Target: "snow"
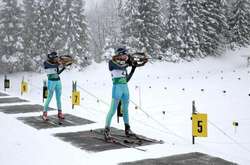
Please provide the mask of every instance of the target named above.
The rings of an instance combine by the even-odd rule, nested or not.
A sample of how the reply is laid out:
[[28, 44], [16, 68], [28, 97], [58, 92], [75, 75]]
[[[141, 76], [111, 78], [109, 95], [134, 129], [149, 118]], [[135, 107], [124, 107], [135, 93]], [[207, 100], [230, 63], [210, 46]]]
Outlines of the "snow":
[[[82, 126], [37, 130], [17, 120], [16, 117], [25, 116], [41, 115], [41, 113], [33, 113], [9, 115], [0, 112], [0, 159], [1, 165], [13, 165], [18, 164], [33, 165], [56, 164], [65, 165], [72, 164], [76, 165], [85, 164], [116, 164], [121, 162], [138, 160], [148, 158], [154, 158], [176, 154], [192, 152], [201, 152], [215, 156], [244, 165], [249, 164], [250, 145], [249, 134], [250, 114], [249, 110], [250, 104], [249, 97], [250, 70], [246, 65], [246, 58], [241, 57], [241, 55], [249, 54], [250, 48], [246, 48], [232, 52], [230, 51], [221, 57], [211, 57], [191, 62], [169, 63], [160, 62], [147, 65], [137, 69], [133, 77], [129, 83], [131, 103], [130, 104], [130, 123], [133, 130], [138, 133], [150, 137], [164, 140], [165, 144], [159, 144], [140, 147], [147, 150], [147, 152], [143, 152], [132, 149], [125, 149], [106, 151], [97, 153], [87, 152], [60, 140], [53, 136], [54, 133], [82, 131], [98, 128], [103, 128], [111, 99], [111, 91], [112, 87], [111, 76], [108, 70], [107, 63], [98, 64], [94, 63], [82, 72], [74, 71], [69, 71], [62, 73], [61, 77], [63, 86], [63, 93], [62, 100], [65, 113], [68, 113], [95, 121], [96, 123]], [[11, 89], [6, 91], [13, 96], [20, 96], [20, 83], [23, 77], [29, 84], [29, 92], [21, 97], [30, 100], [34, 103], [42, 104], [42, 88], [43, 80], [47, 79], [45, 74], [29, 73], [15, 73], [7, 76], [11, 81]], [[192, 101], [195, 100], [197, 110], [202, 113], [207, 113], [209, 122], [208, 127], [208, 138], [196, 138], [196, 144], [192, 146], [191, 129], [191, 125]], [[78, 89], [81, 93], [81, 106], [71, 110], [71, 104], [70, 100], [72, 81], [77, 79]], [[123, 123], [117, 124], [115, 115], [111, 126], [123, 129]], [[141, 100], [142, 110], [135, 110], [135, 106], [132, 102], [138, 104]], [[239, 126], [236, 130], [232, 124], [235, 121], [239, 122]], [[56, 103], [54, 97], [50, 105], [56, 108]], [[0, 75], [0, 82], [3, 82], [4, 75]], [[139, 98], [139, 88], [141, 92], [141, 98]], [[91, 93], [89, 94], [83, 91], [83, 89]], [[51, 111], [49, 115], [57, 113]], [[162, 111], [167, 111], [164, 116]], [[0, 88], [3, 92], [3, 86]], [[204, 88], [204, 92], [200, 91]], [[95, 95], [97, 98], [90, 95]]]

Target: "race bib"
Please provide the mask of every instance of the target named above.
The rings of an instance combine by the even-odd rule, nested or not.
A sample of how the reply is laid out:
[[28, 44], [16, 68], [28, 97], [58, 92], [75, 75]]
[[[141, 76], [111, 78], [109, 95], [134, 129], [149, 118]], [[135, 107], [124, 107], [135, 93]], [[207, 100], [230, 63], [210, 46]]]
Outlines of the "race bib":
[[57, 68], [49, 68], [45, 69], [45, 72], [48, 74], [57, 74]]
[[126, 70], [112, 70], [111, 73], [112, 78], [115, 78], [126, 77]]

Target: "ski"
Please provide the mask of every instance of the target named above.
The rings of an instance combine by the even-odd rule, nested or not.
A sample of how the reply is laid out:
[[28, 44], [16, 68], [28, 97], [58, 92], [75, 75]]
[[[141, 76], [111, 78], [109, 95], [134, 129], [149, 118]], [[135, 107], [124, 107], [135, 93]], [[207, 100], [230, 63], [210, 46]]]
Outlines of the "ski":
[[[112, 140], [108, 141], [107, 142], [104, 138], [98, 137], [95, 136], [94, 138], [101, 140], [107, 143], [111, 143], [123, 146], [123, 147], [135, 149], [141, 151], [146, 152], [147, 150], [135, 147], [135, 146], [128, 145], [127, 143], [117, 140], [117, 139], [112, 137]], [[128, 143], [131, 144], [131, 142]]]
[[100, 137], [99, 136], [102, 135], [103, 137], [103, 133], [102, 132], [95, 130], [90, 130], [90, 132], [99, 135], [97, 136], [94, 136], [94, 138], [95, 138], [103, 141], [107, 143], [111, 143], [123, 146], [124, 147], [131, 148], [142, 151], [146, 152], [147, 150], [139, 148], [138, 148], [135, 146], [128, 145], [131, 144], [135, 144], [139, 145], [143, 144], [138, 141], [131, 140], [119, 138], [118, 137], [114, 137], [112, 136], [110, 141], [106, 141], [104, 138]]
[[62, 125], [65, 118], [61, 112], [58, 112], [57, 119], [58, 117], [58, 124], [61, 125]]
[[124, 139], [123, 141], [124, 143], [133, 144], [139, 145], [139, 146], [143, 144], [144, 143], [140, 140], [134, 140]]
[[46, 120], [42, 117], [44, 116], [40, 116], [42, 120], [42, 121], [47, 122], [49, 121], [49, 118], [46, 119]]
[[127, 139], [125, 139], [117, 137], [118, 136], [112, 136], [112, 138], [116, 140], [123, 141], [124, 143], [131, 144], [142, 145], [143, 144], [142, 140], [138, 139], [134, 139], [132, 140], [133, 139], [129, 139], [128, 140], [124, 135], [124, 138], [125, 138]]
[[58, 124], [61, 125], [63, 124], [64, 119], [58, 118]]
[[43, 119], [41, 115], [41, 117], [43, 122], [48, 123], [49, 123], [57, 125], [58, 123], [58, 125], [62, 125], [64, 120], [65, 119], [62, 119], [58, 118], [58, 122], [54, 122], [54, 121], [49, 119], [49, 118], [46, 120]]
[[130, 138], [134, 138], [143, 142], [143, 141], [155, 143], [163, 144], [165, 142], [162, 140], [157, 140], [141, 136], [136, 134], [132, 134], [129, 136], [118, 134], [113, 134], [113, 136], [124, 137]]

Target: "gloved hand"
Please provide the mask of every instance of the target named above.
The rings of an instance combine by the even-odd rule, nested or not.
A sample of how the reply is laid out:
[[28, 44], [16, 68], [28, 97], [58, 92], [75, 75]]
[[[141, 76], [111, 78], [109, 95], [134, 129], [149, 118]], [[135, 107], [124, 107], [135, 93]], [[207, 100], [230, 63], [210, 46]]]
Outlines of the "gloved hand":
[[133, 63], [132, 58], [130, 55], [128, 55], [129, 59], [128, 57], [127, 63], [129, 66], [133, 66], [134, 61]]

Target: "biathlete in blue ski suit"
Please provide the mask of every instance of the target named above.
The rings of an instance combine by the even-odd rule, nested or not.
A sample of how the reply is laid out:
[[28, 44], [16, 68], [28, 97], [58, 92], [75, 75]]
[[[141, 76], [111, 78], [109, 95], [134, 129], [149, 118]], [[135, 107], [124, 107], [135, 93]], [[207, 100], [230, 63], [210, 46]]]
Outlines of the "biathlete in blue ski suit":
[[[129, 91], [127, 83], [131, 78], [136, 68], [134, 65], [128, 75], [126, 68], [131, 65], [129, 65], [129, 57], [127, 53], [127, 49], [122, 48], [118, 48], [115, 53], [117, 57], [118, 56], [119, 56], [119, 60], [115, 60], [113, 57], [113, 59], [109, 61], [109, 69], [111, 73], [113, 83], [112, 94], [112, 100], [110, 109], [106, 117], [106, 121], [105, 125], [104, 136], [107, 141], [111, 139], [110, 130], [111, 121], [117, 109], [120, 100], [122, 106], [124, 125], [125, 123], [125, 133], [128, 137], [131, 134], [133, 134], [131, 130], [130, 131], [129, 118], [128, 112], [129, 100]], [[118, 61], [122, 61], [124, 63], [119, 63]]]
[[47, 59], [44, 63], [44, 68], [48, 78], [48, 95], [44, 105], [44, 109], [42, 117], [46, 122], [48, 119], [48, 118], [47, 114], [50, 102], [53, 96], [54, 91], [55, 91], [57, 104], [58, 112], [58, 118], [60, 119], [64, 119], [64, 116], [62, 112], [61, 99], [61, 94], [62, 88], [61, 81], [59, 75], [64, 71], [65, 67], [59, 68], [60, 64], [59, 57], [58, 57], [56, 52], [53, 52], [47, 55]]

